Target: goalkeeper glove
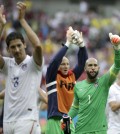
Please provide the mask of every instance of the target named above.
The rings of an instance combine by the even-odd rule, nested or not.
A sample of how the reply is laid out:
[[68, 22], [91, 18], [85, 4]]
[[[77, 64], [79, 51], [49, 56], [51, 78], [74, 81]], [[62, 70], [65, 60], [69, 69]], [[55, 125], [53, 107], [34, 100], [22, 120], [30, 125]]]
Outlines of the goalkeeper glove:
[[72, 36], [74, 33], [74, 31], [72, 27], [70, 26], [67, 31], [66, 36], [67, 40], [65, 44], [68, 48], [71, 44], [73, 44], [72, 40]]
[[109, 37], [114, 49], [116, 50], [120, 50], [120, 37], [118, 35], [114, 35], [111, 33], [109, 33]]
[[82, 35], [82, 32], [80, 32], [76, 30], [75, 29], [73, 36], [72, 35], [73, 42], [74, 44], [80, 47], [84, 47], [85, 46], [84, 43]]

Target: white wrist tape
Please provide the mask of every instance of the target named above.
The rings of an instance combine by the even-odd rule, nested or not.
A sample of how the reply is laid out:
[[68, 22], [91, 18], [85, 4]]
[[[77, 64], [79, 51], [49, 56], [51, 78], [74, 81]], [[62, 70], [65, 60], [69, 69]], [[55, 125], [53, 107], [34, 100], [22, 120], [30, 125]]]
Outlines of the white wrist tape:
[[65, 45], [68, 47], [70, 46], [70, 42], [66, 41]]

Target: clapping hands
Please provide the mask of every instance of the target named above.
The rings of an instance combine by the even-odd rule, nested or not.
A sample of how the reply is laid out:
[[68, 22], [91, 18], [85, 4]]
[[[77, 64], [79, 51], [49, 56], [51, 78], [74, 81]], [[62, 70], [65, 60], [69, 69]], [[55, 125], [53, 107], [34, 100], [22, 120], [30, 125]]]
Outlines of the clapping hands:
[[72, 45], [70, 44], [74, 44], [80, 47], [84, 47], [83, 36], [82, 37], [82, 32], [76, 31], [78, 30], [72, 30], [74, 29], [70, 26], [67, 31], [66, 37], [67, 39], [67, 44]]

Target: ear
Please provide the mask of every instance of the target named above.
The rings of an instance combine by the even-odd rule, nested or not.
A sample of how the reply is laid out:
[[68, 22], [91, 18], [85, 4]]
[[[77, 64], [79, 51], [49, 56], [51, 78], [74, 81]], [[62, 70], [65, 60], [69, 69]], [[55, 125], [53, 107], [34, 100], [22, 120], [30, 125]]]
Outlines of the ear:
[[60, 71], [60, 67], [59, 65], [58, 71]]
[[25, 42], [24, 44], [24, 48], [26, 48], [27, 47]]
[[86, 73], [86, 67], [85, 65], [84, 70]]
[[10, 53], [9, 48], [10, 47], [6, 47], [7, 52]]

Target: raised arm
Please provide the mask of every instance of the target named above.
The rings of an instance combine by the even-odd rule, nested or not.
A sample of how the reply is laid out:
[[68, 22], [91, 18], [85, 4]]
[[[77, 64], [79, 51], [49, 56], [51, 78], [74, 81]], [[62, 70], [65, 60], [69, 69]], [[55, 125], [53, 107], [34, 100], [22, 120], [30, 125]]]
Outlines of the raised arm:
[[42, 64], [42, 58], [43, 60], [42, 55], [42, 46], [40, 41], [38, 37], [28, 24], [26, 20], [25, 19], [26, 5], [26, 4], [22, 2], [18, 2], [17, 5], [18, 10], [19, 12], [19, 16], [18, 17], [21, 25], [24, 29], [34, 49], [33, 54], [34, 61], [37, 62], [35, 63], [41, 66]]
[[111, 67], [109, 72], [110, 74], [109, 84], [111, 85], [115, 80], [120, 70], [120, 37], [117, 35], [113, 35], [111, 32], [109, 35], [111, 43], [112, 43], [114, 50], [114, 63], [112, 67]]
[[50, 82], [55, 80], [56, 78], [56, 77], [58, 70], [59, 67], [61, 62], [62, 62], [62, 59], [65, 55], [69, 47], [73, 42], [72, 41], [72, 37], [74, 30], [73, 31], [72, 27], [69, 27], [66, 34], [66, 42], [64, 46], [59, 50], [51, 61], [47, 69], [46, 80], [47, 84]]
[[[4, 29], [6, 23], [6, 19], [4, 13], [3, 15], [4, 11], [4, 6], [2, 5], [0, 5], [0, 38], [1, 40], [2, 33]], [[2, 56], [1, 55], [0, 53], [0, 69], [2, 69], [4, 65], [4, 60]]]
[[74, 41], [76, 41], [76, 45], [78, 45], [79, 49], [77, 57], [78, 59], [78, 61], [76, 65], [73, 70], [73, 71], [75, 74], [76, 80], [80, 77], [84, 70], [85, 63], [88, 58], [88, 56], [86, 48], [84, 44], [82, 33], [83, 32], [80, 32], [76, 30], [75, 29], [75, 34], [78, 34], [75, 36], [77, 36], [76, 40]]

